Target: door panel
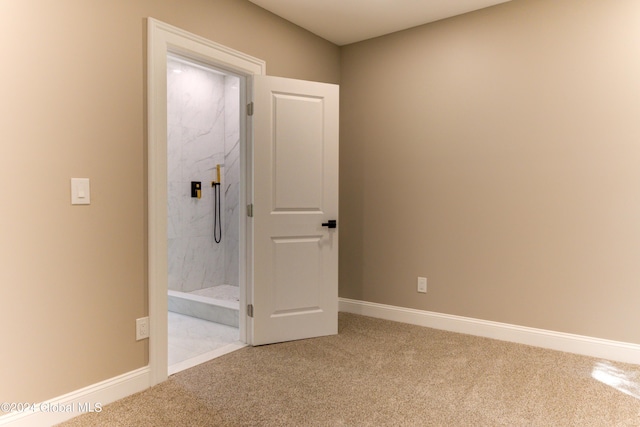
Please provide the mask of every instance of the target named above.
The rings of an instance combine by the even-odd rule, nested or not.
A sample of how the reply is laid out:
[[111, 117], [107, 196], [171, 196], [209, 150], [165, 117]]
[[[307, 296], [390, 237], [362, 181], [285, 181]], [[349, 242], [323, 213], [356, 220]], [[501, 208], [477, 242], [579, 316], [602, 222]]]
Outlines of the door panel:
[[323, 99], [301, 95], [294, 96], [276, 93], [273, 95], [274, 121], [274, 162], [273, 169], [275, 176], [274, 197], [274, 211], [298, 210], [320, 211], [322, 206], [323, 174], [323, 141], [322, 124]]
[[272, 238], [273, 246], [273, 264], [275, 268], [273, 281], [274, 289], [273, 311], [272, 316], [281, 316], [320, 310], [319, 299], [322, 281], [322, 263], [318, 256], [319, 250], [318, 246], [322, 236], [314, 236], [312, 237], [284, 238]]
[[338, 86], [334, 85], [257, 75], [254, 81], [254, 224], [253, 345], [337, 334], [338, 231], [321, 226], [329, 220], [338, 219]]

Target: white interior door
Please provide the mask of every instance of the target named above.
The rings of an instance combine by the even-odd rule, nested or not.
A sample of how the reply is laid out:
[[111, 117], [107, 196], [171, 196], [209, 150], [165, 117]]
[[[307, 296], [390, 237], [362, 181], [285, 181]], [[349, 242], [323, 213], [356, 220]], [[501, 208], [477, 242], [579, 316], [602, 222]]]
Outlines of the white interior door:
[[254, 215], [253, 219], [254, 253], [252, 344], [256, 345], [336, 334], [338, 305], [338, 229], [322, 225], [338, 219], [338, 112], [339, 88], [335, 85], [266, 76], [254, 76], [254, 135]]

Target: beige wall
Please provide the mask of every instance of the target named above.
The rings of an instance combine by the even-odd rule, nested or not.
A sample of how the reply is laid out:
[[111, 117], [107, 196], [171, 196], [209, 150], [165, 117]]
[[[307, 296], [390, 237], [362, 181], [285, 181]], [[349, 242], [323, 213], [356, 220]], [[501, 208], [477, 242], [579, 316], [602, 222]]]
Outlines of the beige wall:
[[[356, 299], [636, 343], [640, 343], [640, 176], [640, 2], [633, 0], [516, 0], [499, 6], [342, 48], [341, 102], [341, 245], [340, 296]], [[426, 295], [416, 293], [416, 276], [427, 275], [430, 287]]]
[[[3, 41], [0, 107], [0, 292], [0, 402], [42, 401], [147, 365], [147, 341], [135, 342], [135, 319], [147, 314], [146, 250], [145, 63], [145, 17], [153, 17], [267, 61], [268, 74], [335, 83], [339, 82], [339, 48], [242, 0], [121, 0], [93, 2], [82, 0], [0, 0], [0, 37]], [[93, 203], [89, 206], [70, 207], [70, 177], [90, 177]]]
[[[336, 47], [242, 0], [157, 0], [88, 2], [83, 0], [0, 0], [0, 38], [4, 41], [0, 83], [0, 266], [0, 401], [34, 401], [48, 399], [146, 365], [147, 343], [135, 341], [134, 319], [146, 315], [145, 102], [144, 18], [150, 16], [266, 60], [268, 74], [341, 84], [341, 206], [340, 295], [344, 297], [639, 343], [640, 254], [640, 126], [639, 3], [635, 0], [516, 0], [503, 5], [341, 49]], [[69, 203], [69, 178], [91, 177], [93, 205], [73, 208]], [[429, 294], [415, 293], [417, 275], [429, 277]]]

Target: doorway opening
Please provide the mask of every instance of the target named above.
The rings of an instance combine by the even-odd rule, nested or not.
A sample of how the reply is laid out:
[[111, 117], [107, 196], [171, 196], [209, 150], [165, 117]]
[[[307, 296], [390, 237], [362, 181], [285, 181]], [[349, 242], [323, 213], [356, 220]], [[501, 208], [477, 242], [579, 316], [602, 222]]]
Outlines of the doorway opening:
[[[169, 252], [169, 191], [168, 96], [167, 91], [168, 59], [173, 56], [206, 68], [239, 78], [239, 169], [238, 237], [239, 343], [256, 345], [337, 334], [338, 287], [337, 282], [338, 120], [339, 89], [336, 85], [266, 76], [266, 62], [148, 17], [148, 83], [147, 87], [148, 109], [147, 151], [148, 163], [148, 217], [149, 365], [147, 369], [150, 387], [168, 378], [168, 330]], [[207, 166], [208, 177], [188, 178], [189, 203], [194, 207], [212, 205], [216, 199], [203, 191], [214, 179], [218, 185], [213, 189], [224, 191], [224, 169], [229, 168], [228, 159], [223, 158], [222, 163], [216, 163], [216, 174]], [[209, 239], [218, 242], [226, 237], [213, 226]], [[190, 274], [198, 269], [189, 266], [178, 275]], [[223, 227], [222, 206], [226, 202], [221, 198], [219, 207]], [[184, 251], [185, 256], [195, 256], [195, 251]], [[185, 181], [179, 184], [184, 192]], [[222, 173], [218, 179], [218, 164]]]
[[240, 100], [241, 76], [174, 54], [168, 54], [167, 59], [167, 172], [168, 346], [168, 374], [175, 373], [242, 347], [239, 331], [240, 271], [239, 229], [241, 169]]
[[[148, 102], [148, 132], [147, 145], [148, 167], [148, 278], [149, 303], [148, 312], [150, 322], [148, 383], [150, 387], [166, 380], [168, 376], [168, 279], [169, 275], [168, 244], [168, 182], [167, 163], [168, 159], [167, 126], [167, 69], [168, 57], [172, 55], [240, 77], [239, 89], [240, 111], [252, 97], [252, 76], [265, 74], [265, 62], [152, 18], [147, 18], [148, 78], [147, 94]], [[238, 214], [239, 222], [239, 341], [244, 344], [250, 339], [252, 326], [247, 320], [247, 301], [251, 298], [253, 274], [253, 258], [252, 229], [242, 208]], [[240, 114], [240, 174], [239, 205], [243, 207], [252, 200], [253, 167], [252, 162], [252, 132], [247, 113]]]

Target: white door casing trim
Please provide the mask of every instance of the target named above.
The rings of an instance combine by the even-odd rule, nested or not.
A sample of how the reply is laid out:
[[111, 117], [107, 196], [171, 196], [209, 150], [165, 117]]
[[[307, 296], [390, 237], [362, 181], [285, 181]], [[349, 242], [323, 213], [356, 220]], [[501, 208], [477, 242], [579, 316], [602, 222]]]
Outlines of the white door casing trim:
[[[149, 17], [147, 23], [147, 91], [148, 125], [147, 145], [148, 167], [148, 289], [150, 326], [149, 349], [149, 386], [163, 382], [168, 377], [167, 336], [167, 169], [167, 114], [166, 71], [167, 54], [173, 53], [229, 72], [242, 77], [241, 104], [251, 99], [251, 76], [266, 74], [266, 62]], [[239, 239], [240, 253], [240, 340], [245, 341], [252, 335], [246, 330], [250, 326], [246, 319], [246, 302], [251, 299], [249, 293], [252, 287], [252, 233], [249, 221], [240, 221]], [[252, 198], [252, 140], [251, 127], [246, 115], [241, 113], [240, 132], [241, 142], [240, 146], [241, 168], [240, 200], [249, 203]]]
[[339, 311], [437, 329], [506, 341], [560, 351], [626, 363], [640, 364], [640, 345], [636, 344], [534, 328], [426, 311], [356, 300], [339, 298]]

